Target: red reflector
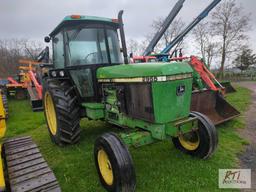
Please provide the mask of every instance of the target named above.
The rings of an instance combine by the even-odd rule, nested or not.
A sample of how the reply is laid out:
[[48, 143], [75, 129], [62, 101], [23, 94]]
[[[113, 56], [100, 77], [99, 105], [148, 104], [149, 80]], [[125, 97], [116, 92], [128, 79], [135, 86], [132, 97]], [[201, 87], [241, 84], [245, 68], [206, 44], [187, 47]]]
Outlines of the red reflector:
[[112, 19], [112, 22], [117, 23], [119, 23], [119, 20], [117, 19]]
[[81, 19], [81, 16], [79, 15], [71, 15], [71, 18], [74, 19]]

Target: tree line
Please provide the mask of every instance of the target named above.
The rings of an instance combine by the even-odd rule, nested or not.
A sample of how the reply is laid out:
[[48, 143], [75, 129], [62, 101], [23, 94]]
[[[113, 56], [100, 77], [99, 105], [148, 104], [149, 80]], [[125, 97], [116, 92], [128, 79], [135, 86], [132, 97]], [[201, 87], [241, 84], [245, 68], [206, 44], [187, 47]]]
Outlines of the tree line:
[[[256, 56], [250, 46], [248, 34], [247, 32], [251, 29], [251, 15], [245, 12], [243, 7], [237, 4], [235, 0], [223, 0], [212, 12], [206, 19], [195, 27], [187, 39], [187, 37], [175, 48], [183, 51], [186, 55], [190, 55], [188, 46], [192, 47], [197, 52], [198, 56], [202, 58], [210, 69], [215, 64], [218, 68], [221, 74], [222, 74], [225, 68], [235, 66], [241, 70], [245, 70], [249, 67], [255, 65], [256, 61]], [[18, 60], [22, 58], [34, 59], [41, 51], [44, 47], [41, 43], [26, 39], [0, 39], [0, 78], [4, 78], [17, 74], [19, 65]], [[149, 42], [153, 37], [156, 32], [160, 29], [165, 18], [157, 18], [152, 22], [151, 31], [144, 39], [140, 41], [133, 39], [128, 39], [127, 44], [128, 50], [135, 55], [141, 55], [144, 51]], [[154, 51], [158, 53], [164, 48], [184, 29], [185, 23], [181, 18], [177, 18], [170, 26], [165, 33], [162, 38], [156, 46]]]
[[42, 51], [44, 46], [40, 43], [39, 42], [26, 39], [0, 39], [0, 79], [2, 78], [6, 78], [9, 76], [13, 76], [17, 75], [20, 64], [18, 63], [19, 59], [25, 59], [23, 58], [30, 59], [35, 59], [40, 52]]

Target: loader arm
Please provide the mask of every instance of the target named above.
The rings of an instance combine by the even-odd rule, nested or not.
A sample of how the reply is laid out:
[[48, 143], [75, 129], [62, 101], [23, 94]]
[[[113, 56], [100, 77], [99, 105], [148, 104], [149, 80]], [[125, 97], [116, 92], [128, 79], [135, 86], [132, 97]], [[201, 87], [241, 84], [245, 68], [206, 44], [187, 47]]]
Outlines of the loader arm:
[[41, 85], [36, 77], [36, 73], [32, 70], [29, 70], [27, 73], [29, 80], [27, 83], [27, 89], [30, 100], [31, 106], [33, 111], [42, 111], [43, 109], [42, 98], [42, 94], [43, 90], [42, 85]]
[[28, 73], [31, 80], [35, 86], [37, 93], [37, 95], [38, 99], [42, 99], [42, 84], [41, 86], [36, 78], [35, 74], [31, 69]]
[[[215, 77], [207, 68], [204, 63], [195, 56], [191, 56], [190, 60], [190, 64], [193, 68], [200, 76], [204, 82], [212, 91], [216, 91], [221, 90], [215, 86], [214, 82], [215, 82], [219, 83]], [[221, 89], [224, 89], [221, 84], [219, 84]]]
[[11, 77], [9, 77], [7, 78], [10, 83], [14, 85], [18, 85], [17, 86], [22, 85], [19, 83]]
[[166, 54], [170, 52], [170, 50], [180, 42], [181, 42], [184, 37], [201, 21], [207, 16], [212, 9], [219, 4], [221, 0], [214, 0], [211, 4], [204, 9], [196, 18], [173, 40], [169, 43], [169, 45], [164, 48], [160, 53], [161, 54]]
[[173, 21], [182, 8], [185, 1], [186, 0], [179, 0], [175, 5], [163, 23], [160, 29], [155, 35], [145, 50], [143, 54], [143, 56], [147, 56], [151, 54], [151, 53], [154, 49], [156, 45], [162, 37]]

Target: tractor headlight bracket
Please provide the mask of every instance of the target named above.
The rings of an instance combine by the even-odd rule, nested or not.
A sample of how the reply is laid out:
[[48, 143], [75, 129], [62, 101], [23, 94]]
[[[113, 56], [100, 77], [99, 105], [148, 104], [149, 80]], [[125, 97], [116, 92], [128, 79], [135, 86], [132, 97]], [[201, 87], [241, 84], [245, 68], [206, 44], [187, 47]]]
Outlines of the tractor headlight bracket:
[[68, 76], [67, 77], [67, 72], [64, 70], [54, 70], [56, 69], [52, 70], [49, 72], [51, 78], [62, 78], [60, 79], [64, 78], [67, 78]]
[[60, 72], [59, 70], [59, 76], [61, 77], [65, 77], [65, 73], [62, 69]]
[[57, 76], [57, 72], [55, 71], [51, 71], [50, 73], [51, 77], [56, 78]]

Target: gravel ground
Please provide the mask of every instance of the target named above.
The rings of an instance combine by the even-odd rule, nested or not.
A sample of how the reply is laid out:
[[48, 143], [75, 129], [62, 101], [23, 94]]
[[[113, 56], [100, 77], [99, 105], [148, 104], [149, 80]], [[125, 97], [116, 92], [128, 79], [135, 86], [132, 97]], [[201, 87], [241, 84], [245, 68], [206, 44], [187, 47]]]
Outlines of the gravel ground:
[[245, 138], [250, 142], [250, 145], [248, 145], [245, 151], [240, 157], [240, 162], [241, 168], [247, 168], [251, 169], [252, 173], [252, 189], [250, 190], [242, 190], [243, 192], [247, 191], [249, 192], [256, 191], [256, 82], [240, 82], [239, 85], [247, 88], [252, 90], [253, 91], [252, 100], [253, 98], [252, 103], [248, 111], [245, 113], [247, 126], [246, 127], [246, 128], [241, 131], [241, 135]]

